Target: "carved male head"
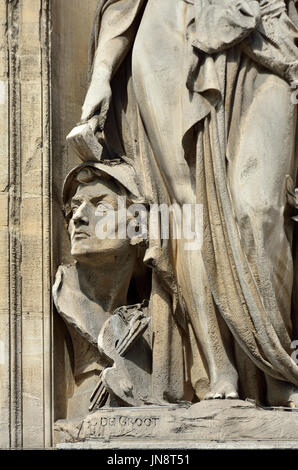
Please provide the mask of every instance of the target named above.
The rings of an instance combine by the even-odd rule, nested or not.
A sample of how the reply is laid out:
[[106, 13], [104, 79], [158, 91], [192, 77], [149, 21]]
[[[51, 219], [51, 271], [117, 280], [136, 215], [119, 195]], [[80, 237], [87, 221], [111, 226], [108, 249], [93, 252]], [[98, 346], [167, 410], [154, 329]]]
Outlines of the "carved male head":
[[[67, 176], [64, 186], [63, 196], [68, 224], [68, 229], [71, 245], [71, 255], [79, 261], [98, 263], [98, 255], [102, 262], [105, 257], [114, 258], [124, 252], [131, 249], [131, 241], [127, 236], [123, 236], [126, 232], [127, 217], [119, 217], [119, 210], [126, 209], [135, 202], [141, 202], [137, 186], [135, 182], [133, 169], [125, 163], [112, 163], [85, 163], [76, 168]], [[102, 237], [103, 225], [105, 230]], [[120, 199], [122, 205], [118, 207]], [[112, 223], [103, 223], [108, 221]]]

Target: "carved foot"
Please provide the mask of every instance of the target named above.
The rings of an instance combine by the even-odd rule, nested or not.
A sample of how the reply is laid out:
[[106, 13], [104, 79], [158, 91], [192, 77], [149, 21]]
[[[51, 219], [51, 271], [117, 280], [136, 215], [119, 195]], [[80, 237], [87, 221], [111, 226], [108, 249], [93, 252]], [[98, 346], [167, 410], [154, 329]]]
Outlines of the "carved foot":
[[288, 382], [284, 382], [273, 379], [267, 379], [267, 402], [268, 406], [285, 407], [298, 408], [298, 388]]
[[239, 397], [237, 389], [237, 380], [235, 383], [234, 381], [227, 378], [223, 378], [219, 380], [218, 380], [213, 384], [211, 384], [210, 390], [208, 394], [204, 397], [205, 400], [220, 399], [238, 399]]
[[289, 404], [291, 408], [298, 408], [298, 390], [296, 387], [291, 393], [289, 397]]

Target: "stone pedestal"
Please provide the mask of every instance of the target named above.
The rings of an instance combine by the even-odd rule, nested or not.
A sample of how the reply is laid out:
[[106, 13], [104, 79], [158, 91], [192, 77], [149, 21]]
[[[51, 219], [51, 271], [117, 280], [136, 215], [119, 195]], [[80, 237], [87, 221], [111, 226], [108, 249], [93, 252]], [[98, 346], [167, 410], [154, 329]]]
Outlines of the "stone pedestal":
[[201, 402], [190, 407], [173, 406], [169, 407], [119, 408], [102, 409], [87, 416], [83, 421], [68, 423], [61, 421], [55, 424], [56, 430], [57, 448], [62, 449], [146, 449], [150, 448], [154, 449], [170, 448], [176, 449], [207, 448], [298, 448], [298, 411], [272, 410], [265, 410], [256, 406], [252, 403], [238, 400], [213, 400]]

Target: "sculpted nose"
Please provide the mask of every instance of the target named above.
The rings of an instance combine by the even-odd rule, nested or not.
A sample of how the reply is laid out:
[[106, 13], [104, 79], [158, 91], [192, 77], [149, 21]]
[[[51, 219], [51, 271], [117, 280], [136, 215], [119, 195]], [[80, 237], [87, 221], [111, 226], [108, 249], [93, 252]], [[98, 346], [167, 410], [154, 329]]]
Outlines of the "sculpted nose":
[[84, 203], [78, 207], [74, 213], [72, 218], [75, 225], [84, 224], [88, 224], [88, 216], [87, 205]]

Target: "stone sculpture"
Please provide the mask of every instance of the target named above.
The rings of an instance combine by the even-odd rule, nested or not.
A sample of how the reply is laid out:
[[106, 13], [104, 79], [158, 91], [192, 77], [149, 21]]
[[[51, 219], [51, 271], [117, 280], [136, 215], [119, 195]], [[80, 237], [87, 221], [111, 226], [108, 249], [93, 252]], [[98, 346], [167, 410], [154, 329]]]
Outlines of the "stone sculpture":
[[[203, 399], [230, 398], [250, 398], [270, 406], [296, 406], [298, 402], [298, 365], [291, 357], [296, 331], [295, 273], [294, 194], [297, 176], [296, 133], [296, 107], [292, 97], [291, 83], [298, 77], [297, 46], [297, 13], [292, 2], [281, 0], [150, 0], [99, 0], [90, 45], [90, 83], [79, 125], [67, 137], [83, 160], [120, 159], [127, 168], [133, 167], [143, 198], [152, 204], [203, 206], [203, 243], [201, 249], [187, 250], [185, 232], [181, 238], [169, 237], [149, 238], [144, 263], [152, 268], [152, 285], [150, 303], [152, 351], [151, 396], [158, 402], [178, 403], [181, 399], [194, 403]], [[127, 269], [132, 275], [132, 262], [128, 257], [128, 266], [117, 260], [112, 269]], [[109, 311], [125, 303], [127, 284], [118, 291], [121, 298]], [[103, 260], [90, 254], [90, 263], [98, 269]], [[172, 217], [170, 231], [172, 235], [177, 228], [177, 220]], [[109, 272], [105, 277], [108, 284], [111, 277]], [[190, 223], [195, 222], [193, 209]]]
[[[139, 247], [143, 240], [130, 240], [117, 236], [123, 228], [121, 219], [114, 228], [116, 233], [111, 237], [100, 238], [96, 231], [97, 225], [108, 212], [114, 209], [117, 215], [117, 197], [124, 197], [128, 207], [140, 198], [132, 169], [127, 164], [109, 161], [105, 163], [87, 163], [74, 168], [66, 178], [63, 197], [71, 244], [71, 253], [77, 263], [70, 266], [60, 266], [53, 289], [54, 300], [58, 311], [66, 323], [71, 335], [74, 353], [74, 376], [78, 385], [74, 395], [72, 408], [76, 407], [76, 413], [69, 412], [69, 416], [74, 417], [78, 414], [84, 416], [88, 411], [91, 392], [98, 380], [102, 385], [102, 377], [105, 367], [114, 365], [112, 372], [116, 373], [117, 379], [114, 386], [119, 389], [117, 399], [121, 393], [121, 379], [124, 387], [131, 387], [129, 402], [134, 405], [138, 388], [134, 377], [139, 370], [143, 386], [148, 394], [148, 381], [150, 377], [151, 355], [150, 344], [143, 339], [140, 343], [140, 337], [148, 327], [149, 319], [146, 315], [146, 308], [142, 305], [127, 306], [128, 290], [139, 260]], [[98, 396], [98, 387], [96, 387], [96, 398], [92, 408], [107, 403], [109, 390], [111, 402], [118, 403], [112, 388], [111, 370], [107, 370], [110, 380], [103, 383], [101, 400]], [[118, 339], [121, 350], [116, 354], [112, 354]], [[134, 322], [130, 322], [132, 312], [137, 314]], [[136, 357], [127, 364], [125, 356]], [[100, 350], [98, 352], [98, 338], [100, 331]], [[123, 225], [128, 219], [123, 218]], [[134, 292], [134, 299], [139, 296]], [[118, 362], [123, 366], [121, 371]], [[110, 348], [106, 345], [111, 341]]]

